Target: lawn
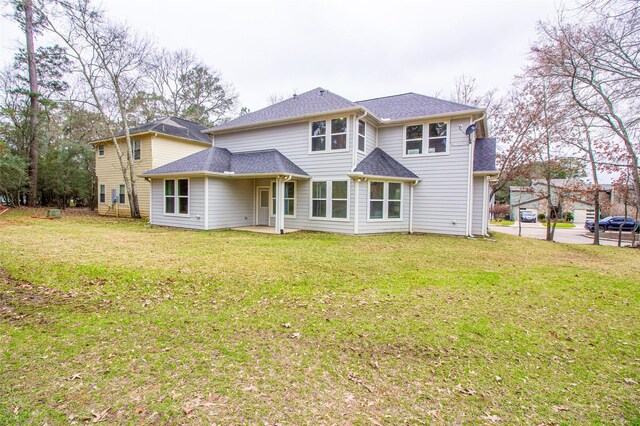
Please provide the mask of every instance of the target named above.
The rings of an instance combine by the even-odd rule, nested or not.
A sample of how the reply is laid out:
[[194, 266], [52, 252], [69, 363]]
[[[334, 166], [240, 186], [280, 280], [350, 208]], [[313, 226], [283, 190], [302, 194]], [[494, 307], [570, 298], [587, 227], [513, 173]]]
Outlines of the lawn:
[[[557, 222], [556, 224], [556, 228], [574, 228], [577, 226], [573, 223], [565, 222]], [[547, 226], [546, 222], [539, 222], [541, 226], [545, 227]], [[553, 228], [553, 223], [551, 225]]]
[[491, 220], [490, 223], [491, 225], [504, 226], [510, 226], [515, 224], [515, 221], [507, 220]]
[[59, 424], [103, 421], [107, 424], [539, 424], [640, 424], [640, 252], [632, 249], [570, 245], [499, 235], [494, 240], [422, 235], [392, 235], [357, 237], [302, 232], [279, 236], [233, 231], [198, 232], [147, 226], [143, 221], [64, 215], [61, 221], [31, 219], [29, 211], [11, 211], [0, 217], [0, 424]]

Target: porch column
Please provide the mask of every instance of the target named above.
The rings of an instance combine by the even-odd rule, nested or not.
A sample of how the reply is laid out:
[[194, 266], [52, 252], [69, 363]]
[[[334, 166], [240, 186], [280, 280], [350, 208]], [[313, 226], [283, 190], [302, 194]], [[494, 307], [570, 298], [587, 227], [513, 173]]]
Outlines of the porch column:
[[280, 233], [284, 233], [284, 178], [280, 176], [276, 178], [276, 203], [275, 232], [279, 234]]

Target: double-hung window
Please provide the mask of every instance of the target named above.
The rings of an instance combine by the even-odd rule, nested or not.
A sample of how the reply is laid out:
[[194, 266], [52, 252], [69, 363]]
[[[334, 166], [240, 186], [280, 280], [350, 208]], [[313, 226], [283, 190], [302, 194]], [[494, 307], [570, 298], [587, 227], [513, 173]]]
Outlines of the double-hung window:
[[358, 120], [358, 151], [363, 152], [365, 152], [366, 129], [366, 123], [362, 120]]
[[100, 144], [102, 145], [98, 145], [98, 155], [100, 156], [104, 156], [105, 152], [105, 148], [104, 145]]
[[132, 152], [134, 160], [140, 160], [141, 156], [141, 141], [138, 139], [134, 139], [132, 142]]
[[[295, 214], [295, 181], [291, 181], [287, 182], [284, 182], [284, 215], [293, 217]], [[276, 182], [272, 181], [271, 189], [272, 199], [272, 216], [276, 216]]]
[[170, 214], [189, 215], [189, 179], [166, 179], [164, 188], [165, 208], [165, 214]]
[[431, 155], [444, 154], [448, 153], [449, 140], [448, 129], [448, 122], [434, 122], [427, 124], [427, 134], [424, 136], [424, 125], [420, 124], [410, 125], [405, 126], [404, 143], [404, 152], [405, 156], [422, 155]]
[[310, 130], [311, 134], [311, 152], [317, 152], [343, 150], [347, 149], [347, 117], [340, 117], [327, 120], [323, 120], [311, 122]]
[[124, 184], [120, 184], [119, 187], [119, 196], [118, 200], [119, 204], [125, 204], [126, 198], [126, 188]]
[[335, 180], [333, 181], [316, 181], [312, 182], [311, 195], [311, 218], [342, 219], [348, 219], [348, 193], [349, 189], [347, 180]]
[[101, 184], [99, 187], [99, 202], [101, 203], [105, 203], [106, 198], [105, 191], [105, 185]]
[[402, 216], [402, 184], [398, 182], [389, 182], [373, 181], [369, 183], [369, 220], [401, 220]]

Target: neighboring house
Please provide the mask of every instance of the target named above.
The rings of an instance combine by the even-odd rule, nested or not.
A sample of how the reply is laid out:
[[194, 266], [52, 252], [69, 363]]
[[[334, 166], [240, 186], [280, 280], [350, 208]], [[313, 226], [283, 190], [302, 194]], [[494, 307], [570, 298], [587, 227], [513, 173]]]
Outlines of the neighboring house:
[[[207, 127], [190, 121], [174, 117], [169, 117], [129, 129], [130, 131], [135, 171], [136, 175], [211, 147], [211, 137], [201, 132]], [[102, 139], [90, 142], [95, 146], [96, 156], [96, 172], [98, 183], [98, 213], [104, 215], [130, 216], [130, 208], [122, 171], [115, 147], [111, 139]], [[150, 183], [144, 179], [138, 178], [136, 183], [140, 212], [143, 217], [149, 217], [150, 212], [149, 205]], [[117, 135], [121, 150], [126, 156], [127, 146], [123, 131]]]
[[[575, 223], [583, 223], [588, 219], [594, 220], [595, 212], [593, 203], [585, 199], [586, 195], [581, 194], [578, 189], [584, 186], [581, 182], [566, 180], [568, 179], [551, 179], [551, 218], [556, 217], [561, 218], [565, 214], [569, 212], [573, 213]], [[530, 211], [536, 214], [542, 213], [547, 214], [548, 201], [546, 197], [546, 181], [542, 180], [537, 180], [532, 182], [531, 186], [510, 186], [510, 205], [513, 218], [519, 218], [519, 212], [525, 210]], [[571, 188], [570, 194], [565, 193], [562, 197], [560, 192], [564, 192]]]
[[206, 130], [214, 139], [212, 148], [148, 171], [140, 176], [151, 180], [151, 224], [208, 230], [258, 225], [270, 226], [280, 233], [289, 228], [353, 234], [393, 232], [416, 232], [461, 235], [486, 235], [488, 224], [488, 179], [495, 174], [495, 139], [488, 139], [485, 110], [412, 93], [354, 102], [323, 89], [318, 88]]

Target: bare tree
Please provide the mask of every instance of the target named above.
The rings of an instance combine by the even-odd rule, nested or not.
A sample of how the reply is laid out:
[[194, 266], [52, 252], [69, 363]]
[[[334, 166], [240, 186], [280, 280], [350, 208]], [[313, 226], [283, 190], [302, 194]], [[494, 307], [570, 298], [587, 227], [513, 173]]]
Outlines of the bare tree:
[[[110, 22], [105, 18], [103, 12], [82, 0], [74, 0], [67, 2], [57, 2], [52, 10], [45, 14], [45, 27], [60, 38], [67, 47], [69, 55], [76, 65], [75, 71], [87, 85], [89, 95], [85, 102], [93, 106], [99, 113], [114, 145], [118, 158], [126, 188], [132, 217], [139, 218], [140, 214], [136, 184], [137, 177], [132, 152], [132, 140], [130, 134], [130, 123], [128, 115], [132, 94], [137, 93], [144, 75], [143, 66], [152, 48], [151, 42], [132, 33], [128, 27]], [[125, 151], [120, 147], [118, 131], [124, 129]]]
[[629, 168], [636, 193], [636, 207], [640, 210], [640, 190], [639, 153], [640, 119], [637, 113], [640, 103], [640, 11], [637, 2], [607, 0], [605, 9], [598, 7], [604, 2], [595, 0], [585, 3], [579, 23], [572, 23], [561, 13], [555, 23], [540, 23], [540, 39], [533, 48], [535, 64], [564, 84], [578, 108], [598, 119], [622, 144], [610, 144], [608, 154], [614, 162], [626, 161]]
[[237, 100], [237, 95], [231, 85], [223, 83], [219, 72], [209, 67], [200, 61], [192, 51], [186, 49], [175, 51], [163, 49], [150, 55], [149, 60], [145, 64], [145, 70], [149, 78], [148, 91], [140, 92], [138, 96], [143, 97], [141, 106], [147, 109], [147, 119], [159, 117], [152, 115], [176, 116], [212, 126], [226, 121]]

